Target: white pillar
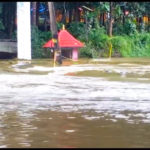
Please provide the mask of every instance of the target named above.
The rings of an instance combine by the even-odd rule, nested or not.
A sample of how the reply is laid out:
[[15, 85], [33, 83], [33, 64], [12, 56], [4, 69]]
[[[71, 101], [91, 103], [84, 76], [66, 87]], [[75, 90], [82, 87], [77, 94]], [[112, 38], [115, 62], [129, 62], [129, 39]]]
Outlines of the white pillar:
[[30, 2], [17, 2], [17, 40], [18, 50], [17, 52], [18, 56], [17, 54], [18, 59], [25, 59], [30, 60], [31, 58], [31, 28], [30, 11]]

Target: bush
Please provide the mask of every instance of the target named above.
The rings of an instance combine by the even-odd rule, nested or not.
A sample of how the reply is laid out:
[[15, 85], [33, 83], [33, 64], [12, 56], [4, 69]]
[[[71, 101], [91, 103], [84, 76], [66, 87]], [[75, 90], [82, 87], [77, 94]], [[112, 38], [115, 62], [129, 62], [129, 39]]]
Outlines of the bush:
[[150, 34], [148, 33], [142, 33], [132, 32], [132, 34], [128, 35], [125, 34], [123, 35], [114, 36], [111, 38], [108, 36], [103, 28], [100, 28], [96, 29], [94, 28], [90, 30], [88, 36], [88, 41], [86, 41], [85, 35], [80, 36], [80, 39], [85, 42], [85, 47], [81, 49], [80, 56], [83, 57], [95, 58], [100, 57], [108, 57], [109, 53], [109, 47], [111, 43], [112, 45], [112, 57], [116, 56], [127, 57], [150, 57]]
[[95, 50], [105, 49], [107, 46], [108, 40], [109, 38], [107, 34], [106, 34], [104, 29], [102, 28], [98, 28], [100, 29], [94, 29], [90, 30], [88, 37], [88, 40], [92, 42], [92, 45], [97, 49]]
[[88, 43], [84, 46], [86, 47], [81, 48], [80, 51], [80, 57], [94, 58], [97, 57], [97, 54], [94, 48], [95, 47], [93, 47], [91, 42]]
[[80, 39], [86, 43], [86, 46], [82, 52], [82, 53], [86, 53], [81, 55], [83, 56], [83, 55], [87, 56], [87, 55], [93, 58], [97, 58], [101, 56], [106, 56], [106, 53], [108, 48], [109, 38], [104, 29], [105, 28], [98, 28], [96, 29], [94, 28], [90, 30], [88, 34], [88, 39], [87, 41], [84, 34], [84, 36], [80, 36]]
[[129, 37], [125, 36], [116, 36], [111, 39], [112, 47], [112, 56], [116, 54], [114, 53], [119, 53], [120, 56], [125, 57], [129, 57], [131, 55], [132, 47], [132, 42], [131, 42]]
[[47, 42], [47, 41], [51, 39], [52, 36], [50, 32], [43, 32], [39, 30], [36, 26], [32, 26], [31, 33], [31, 39], [32, 43], [31, 41], [32, 51], [32, 58], [48, 58], [50, 54], [49, 52], [47, 53], [43, 53], [46, 51], [44, 51], [45, 49], [41, 47]]
[[150, 34], [148, 33], [136, 33], [129, 36], [126, 35], [122, 36], [116, 36], [111, 39], [111, 40], [113, 47], [113, 54], [117, 53], [118, 52], [123, 57], [143, 57], [150, 56]]
[[145, 57], [150, 56], [150, 34], [148, 33], [139, 33], [135, 35], [134, 35], [131, 37], [133, 42], [133, 48], [131, 56], [134, 57], [138, 57], [136, 56], [141, 57]]

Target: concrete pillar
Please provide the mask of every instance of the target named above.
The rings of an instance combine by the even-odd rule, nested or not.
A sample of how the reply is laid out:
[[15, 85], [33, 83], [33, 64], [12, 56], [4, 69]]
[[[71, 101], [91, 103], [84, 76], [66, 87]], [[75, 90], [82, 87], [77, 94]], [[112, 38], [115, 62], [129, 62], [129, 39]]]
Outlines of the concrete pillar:
[[73, 48], [72, 53], [72, 59], [73, 61], [77, 61], [78, 59], [78, 48]]
[[18, 48], [17, 55], [18, 59], [24, 59], [31, 60], [31, 27], [30, 10], [30, 2], [17, 2], [17, 44]]

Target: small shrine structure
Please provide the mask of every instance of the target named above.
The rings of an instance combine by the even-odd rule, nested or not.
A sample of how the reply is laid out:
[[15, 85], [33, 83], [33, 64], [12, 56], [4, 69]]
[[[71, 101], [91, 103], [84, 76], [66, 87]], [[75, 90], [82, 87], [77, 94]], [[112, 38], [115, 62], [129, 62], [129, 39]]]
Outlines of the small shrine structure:
[[[63, 25], [63, 29], [59, 31], [58, 35], [58, 39], [59, 47], [61, 48], [62, 56], [62, 57], [67, 58], [69, 58], [73, 60], [73, 61], [77, 61], [78, 59], [79, 52], [79, 48], [83, 47], [84, 45], [84, 44], [71, 35], [64, 27]], [[54, 44], [52, 40], [52, 39], [50, 40], [42, 46], [44, 47], [42, 48], [52, 48], [52, 49], [54, 48]]]

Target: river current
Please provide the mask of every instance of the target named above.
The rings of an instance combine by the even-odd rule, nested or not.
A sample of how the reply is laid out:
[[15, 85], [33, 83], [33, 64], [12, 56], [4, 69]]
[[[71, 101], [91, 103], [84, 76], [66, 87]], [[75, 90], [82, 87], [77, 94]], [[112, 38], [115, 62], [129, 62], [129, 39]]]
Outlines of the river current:
[[60, 66], [56, 67], [40, 66], [35, 64], [31, 66], [24, 62], [12, 63], [5, 66], [5, 62], [1, 62], [0, 85], [0, 147], [39, 147], [52, 147], [56, 148], [73, 147], [79, 148], [86, 147], [150, 147], [150, 131], [150, 61], [147, 59], [143, 65], [143, 61], [137, 63], [137, 58], [136, 61], [128, 62], [120, 61], [116, 63], [111, 62], [107, 63], [103, 62], [83, 64], [76, 64], [68, 66]]

